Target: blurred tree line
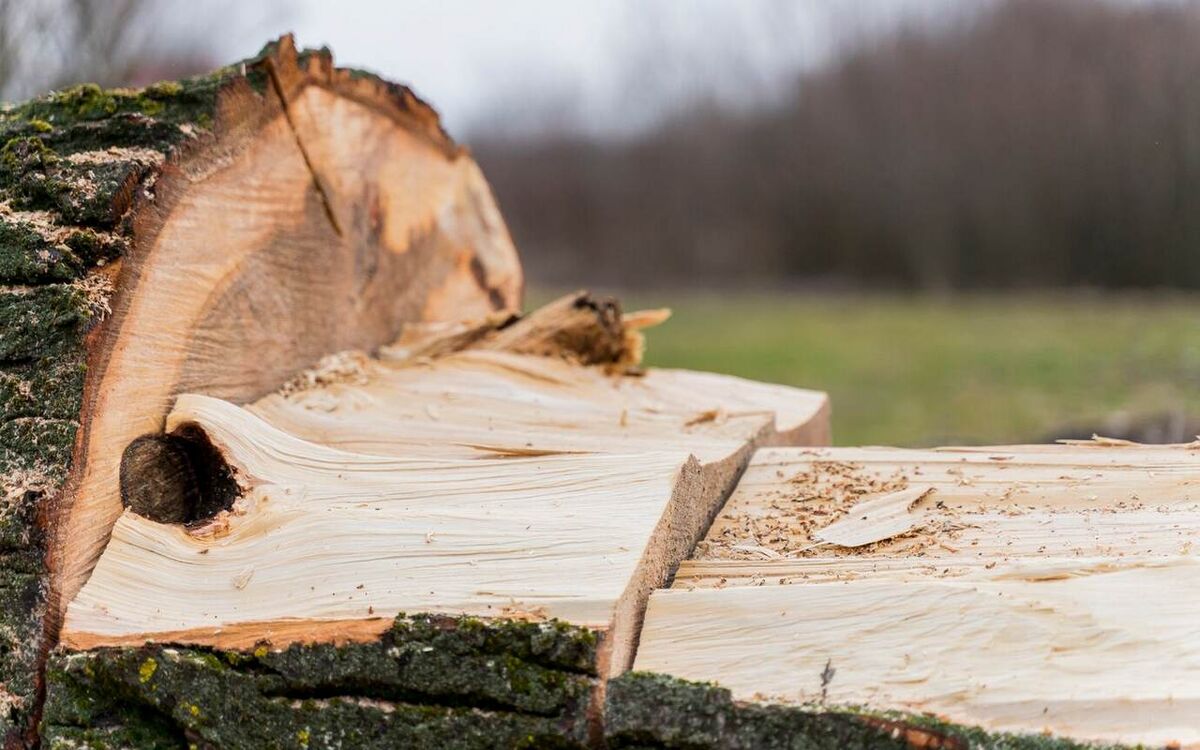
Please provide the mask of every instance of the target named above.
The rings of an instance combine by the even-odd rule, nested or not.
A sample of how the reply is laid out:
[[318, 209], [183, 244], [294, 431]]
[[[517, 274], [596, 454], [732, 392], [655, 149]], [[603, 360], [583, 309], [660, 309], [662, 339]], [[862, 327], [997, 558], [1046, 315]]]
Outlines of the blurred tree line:
[[105, 86], [139, 85], [201, 73], [216, 66], [210, 47], [221, 17], [229, 10], [226, 0], [202, 8], [183, 0], [0, 0], [0, 101], [18, 101], [47, 91], [82, 82], [95, 82]]
[[569, 130], [475, 137], [471, 141], [536, 281], [547, 283], [601, 282], [622, 285], [777, 283], [894, 287], [930, 290], [1091, 285], [1105, 287], [1200, 287], [1200, 9], [1192, 3], [1112, 4], [1087, 0], [1001, 0], [965, 21], [938, 28], [906, 28], [859, 47], [796, 79], [785, 96], [751, 111], [700, 102], [633, 136], [605, 138]]

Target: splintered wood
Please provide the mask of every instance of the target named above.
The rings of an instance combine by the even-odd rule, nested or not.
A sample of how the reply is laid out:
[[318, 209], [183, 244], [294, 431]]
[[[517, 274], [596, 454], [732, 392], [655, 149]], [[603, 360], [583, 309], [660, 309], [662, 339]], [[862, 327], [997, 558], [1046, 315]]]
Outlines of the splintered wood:
[[738, 698], [924, 712], [995, 730], [1038, 732], [1108, 742], [1200, 747], [1200, 451], [1193, 446], [1132, 446], [1093, 442], [1069, 445], [917, 450], [877, 449], [766, 449], [759, 451], [724, 509], [690, 559], [682, 564], [672, 587], [651, 596], [635, 667], [698, 680], [717, 680]]
[[[386, 628], [399, 611], [558, 618], [609, 630], [607, 659], [615, 672], [628, 667], [646, 595], [665, 581], [702, 535], [756, 445], [827, 439], [825, 395], [726, 377], [675, 371], [624, 374], [562, 358], [518, 353], [521, 327], [506, 325], [471, 339], [476, 347], [431, 358], [401, 347], [374, 357], [344, 355], [293, 381], [285, 390], [243, 407], [198, 394], [181, 396], [168, 418], [167, 432], [201, 431], [229, 466], [242, 492], [229, 510], [193, 526], [160, 524], [128, 510], [121, 516], [91, 578], [69, 606], [61, 640], [75, 648], [159, 640], [229, 646], [267, 638], [276, 643], [369, 637]], [[694, 423], [696, 413], [718, 409], [721, 417]], [[484, 345], [504, 334], [504, 348]]]

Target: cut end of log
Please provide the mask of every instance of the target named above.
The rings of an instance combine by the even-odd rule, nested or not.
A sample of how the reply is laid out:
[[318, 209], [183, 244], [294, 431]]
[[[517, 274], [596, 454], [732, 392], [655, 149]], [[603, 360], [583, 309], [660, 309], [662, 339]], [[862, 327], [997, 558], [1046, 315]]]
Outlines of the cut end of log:
[[11, 386], [1, 393], [0, 480], [16, 494], [0, 508], [0, 589], [7, 599], [0, 607], [0, 744], [32, 738], [43, 654], [56, 637], [64, 608], [88, 577], [126, 505], [165, 520], [195, 523], [226, 504], [221, 492], [195, 494], [189, 471], [199, 471], [188, 446], [160, 436], [176, 395], [193, 392], [244, 403], [263, 397], [331, 353], [349, 350], [376, 351], [412, 323], [465, 320], [520, 310], [523, 280], [514, 248], [484, 178], [466, 151], [446, 137], [433, 110], [405, 88], [363, 72], [336, 68], [328, 52], [300, 50], [285, 36], [255, 57], [203, 76], [131, 90], [79, 85], [3, 109], [0, 126], [0, 372]]
[[[464, 319], [520, 307], [521, 274], [514, 249], [476, 165], [443, 134], [433, 111], [404, 88], [334, 67], [327, 52], [297, 52], [287, 36], [239, 68], [219, 72], [205, 82], [212, 109], [198, 112], [168, 99], [155, 107], [163, 128], [178, 131], [160, 147], [118, 213], [131, 231], [115, 282], [110, 313], [89, 339], [89, 373], [81, 421], [86, 425], [61, 509], [51, 560], [64, 605], [86, 578], [125, 502], [166, 518], [196, 518], [212, 512], [211, 498], [168, 497], [188, 454], [171, 438], [133, 444], [140, 435], [158, 433], [175, 394], [191, 391], [243, 401], [266, 395], [328, 353], [349, 349], [371, 350], [390, 342], [411, 322]], [[160, 463], [158, 485], [133, 477], [135, 463], [146, 460]], [[115, 115], [91, 125], [100, 129], [121, 124]], [[130, 446], [124, 465], [113, 445]], [[157, 486], [168, 493], [159, 500], [147, 498]]]

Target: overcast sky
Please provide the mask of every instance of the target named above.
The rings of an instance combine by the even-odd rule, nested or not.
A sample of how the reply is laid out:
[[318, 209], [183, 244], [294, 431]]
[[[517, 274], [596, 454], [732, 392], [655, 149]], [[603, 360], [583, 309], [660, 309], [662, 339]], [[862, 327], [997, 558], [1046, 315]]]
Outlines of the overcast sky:
[[[461, 136], [478, 127], [530, 127], [522, 118], [554, 116], [576, 126], [602, 132], [639, 127], [658, 113], [654, 110], [700, 94], [732, 100], [754, 100], [798, 67], [818, 64], [846, 41], [907, 21], [936, 22], [962, 15], [962, 9], [980, 0], [768, 0], [378, 0], [279, 0], [275, 10], [263, 25], [227, 39], [229, 58], [251, 54], [262, 36], [293, 30], [302, 46], [330, 45], [339, 64], [366, 68], [411, 85], [440, 110], [450, 131]], [[531, 97], [555, 104], [524, 115], [518, 103]], [[503, 111], [505, 123], [484, 122]]]

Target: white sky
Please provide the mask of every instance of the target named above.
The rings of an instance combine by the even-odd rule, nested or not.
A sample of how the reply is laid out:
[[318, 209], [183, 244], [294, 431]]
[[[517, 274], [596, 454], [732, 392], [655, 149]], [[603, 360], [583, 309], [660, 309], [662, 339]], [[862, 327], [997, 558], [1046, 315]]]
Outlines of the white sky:
[[642, 125], [662, 108], [701, 94], [736, 102], [762, 96], [772, 83], [801, 66], [817, 64], [846, 40], [909, 20], [939, 22], [984, 0], [339, 0], [279, 0], [263, 24], [242, 24], [245, 38], [228, 37], [227, 57], [245, 56], [255, 51], [265, 37], [291, 29], [302, 46], [330, 45], [339, 64], [365, 68], [410, 85], [440, 111], [450, 131], [460, 136], [498, 110], [515, 130], [537, 125], [521, 120], [521, 108], [512, 102], [539, 100], [544, 104], [535, 117], [555, 116], [570, 124], [598, 132], [617, 132]]

